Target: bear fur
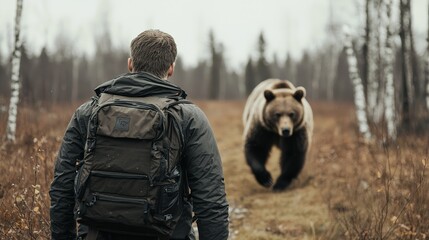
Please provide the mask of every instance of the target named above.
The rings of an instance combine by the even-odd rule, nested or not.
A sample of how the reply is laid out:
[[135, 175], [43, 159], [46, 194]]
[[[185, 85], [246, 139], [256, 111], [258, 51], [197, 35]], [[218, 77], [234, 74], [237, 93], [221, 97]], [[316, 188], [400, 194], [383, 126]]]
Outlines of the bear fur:
[[270, 187], [273, 183], [271, 175], [267, 170], [265, 166], [271, 150], [273, 146], [277, 146], [281, 152], [280, 160], [281, 174], [277, 179], [273, 187], [273, 191], [280, 191], [286, 189], [299, 174], [304, 166], [305, 159], [310, 147], [311, 143], [313, 127], [313, 115], [311, 107], [305, 98], [306, 94], [306, 90], [302, 87], [296, 87], [290, 82], [286, 80], [272, 79], [267, 79], [256, 86], [247, 99], [243, 114], [244, 138], [244, 149], [246, 161], [255, 177], [258, 183], [265, 187]]

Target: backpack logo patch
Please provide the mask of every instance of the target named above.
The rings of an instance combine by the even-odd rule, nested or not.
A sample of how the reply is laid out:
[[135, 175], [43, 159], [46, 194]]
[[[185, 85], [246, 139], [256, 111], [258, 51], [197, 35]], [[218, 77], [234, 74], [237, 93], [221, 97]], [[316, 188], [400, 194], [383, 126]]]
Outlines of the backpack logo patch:
[[117, 116], [115, 125], [114, 130], [123, 131], [128, 131], [129, 129], [130, 118], [128, 117], [118, 117]]

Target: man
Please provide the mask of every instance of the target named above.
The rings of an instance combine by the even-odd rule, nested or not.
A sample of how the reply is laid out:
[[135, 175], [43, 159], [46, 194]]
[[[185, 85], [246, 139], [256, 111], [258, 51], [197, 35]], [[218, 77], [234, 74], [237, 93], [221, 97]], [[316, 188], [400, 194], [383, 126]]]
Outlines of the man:
[[[192, 212], [195, 212], [200, 239], [206, 240], [215, 239], [228, 239], [228, 204], [226, 198], [221, 161], [216, 142], [207, 119], [203, 112], [195, 104], [182, 104], [178, 112], [179, 120], [185, 140], [181, 162], [186, 181], [184, 188], [190, 190], [189, 197], [184, 197], [184, 201], [181, 201], [182, 215], [170, 239], [195, 239], [192, 227]], [[158, 96], [168, 96], [173, 95], [186, 97], [184, 91], [166, 80], [173, 75], [177, 52], [174, 40], [169, 34], [156, 30], [147, 30], [138, 35], [131, 43], [131, 55], [128, 61], [128, 68], [130, 72], [110, 81], [106, 82], [95, 89], [96, 94], [106, 93], [131, 97]], [[87, 134], [88, 122], [92, 109], [98, 101], [94, 98], [79, 107], [74, 114], [65, 133], [55, 165], [54, 178], [50, 189], [51, 205], [50, 214], [52, 239], [84, 239], [88, 231], [88, 227], [80, 225], [76, 235], [76, 221], [74, 217], [75, 200], [74, 181], [76, 174], [76, 163], [83, 158]], [[99, 232], [97, 239], [141, 239], [105, 232]]]

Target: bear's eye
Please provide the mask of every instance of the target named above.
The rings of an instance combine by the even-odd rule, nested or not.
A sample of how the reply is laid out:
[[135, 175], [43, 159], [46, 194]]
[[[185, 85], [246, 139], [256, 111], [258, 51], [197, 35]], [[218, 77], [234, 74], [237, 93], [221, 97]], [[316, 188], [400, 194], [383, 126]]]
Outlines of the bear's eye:
[[295, 119], [295, 113], [293, 112], [291, 112], [287, 115], [289, 115], [289, 117], [293, 119], [294, 117]]
[[275, 114], [276, 119], [277, 118], [281, 118], [282, 114], [283, 113], [277, 112]]

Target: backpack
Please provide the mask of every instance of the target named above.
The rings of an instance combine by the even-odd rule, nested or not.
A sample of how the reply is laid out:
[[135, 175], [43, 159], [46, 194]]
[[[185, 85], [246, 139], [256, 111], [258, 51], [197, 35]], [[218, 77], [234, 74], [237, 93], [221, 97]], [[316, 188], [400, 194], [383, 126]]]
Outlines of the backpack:
[[79, 223], [91, 226], [99, 230], [112, 232], [146, 236], [164, 236], [168, 239], [171, 235], [180, 217], [184, 191], [181, 186], [183, 179], [180, 161], [183, 143], [183, 136], [177, 119], [176, 104], [189, 102], [182, 100], [160, 97], [128, 97], [102, 93], [90, 116], [87, 139], [85, 147], [84, 159], [78, 163], [78, 170], [75, 180], [75, 193], [77, 201], [76, 219]]

